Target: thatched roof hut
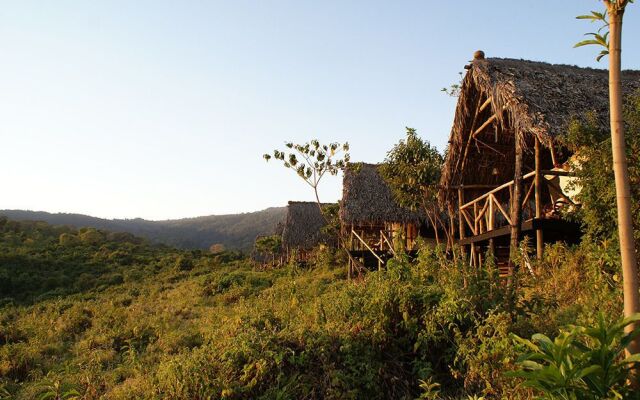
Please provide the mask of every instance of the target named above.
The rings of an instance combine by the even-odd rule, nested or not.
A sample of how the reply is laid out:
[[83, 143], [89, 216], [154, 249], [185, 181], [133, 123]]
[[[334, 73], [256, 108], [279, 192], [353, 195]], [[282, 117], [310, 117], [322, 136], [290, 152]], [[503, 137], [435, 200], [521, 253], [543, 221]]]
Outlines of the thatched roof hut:
[[345, 168], [343, 182], [343, 196], [340, 209], [340, 218], [343, 223], [354, 225], [375, 225], [392, 222], [405, 223], [417, 223], [421, 220], [418, 213], [400, 207], [394, 199], [391, 190], [380, 174], [377, 164], [354, 163]]
[[[524, 166], [533, 165], [533, 148], [536, 137], [543, 147], [553, 151], [545, 151], [541, 162], [549, 168], [566, 160], [568, 156], [556, 139], [563, 134], [574, 119], [584, 119], [587, 112], [595, 112], [603, 129], [608, 129], [608, 72], [603, 70], [522, 60], [494, 58], [485, 59], [482, 53], [469, 66], [462, 83], [441, 180], [442, 198], [449, 200], [457, 195], [450, 189], [460, 185], [477, 184], [498, 184], [514, 179], [514, 139], [518, 134], [524, 147]], [[625, 71], [622, 75], [623, 91], [628, 94], [640, 88], [640, 71]]]
[[282, 234], [283, 246], [289, 249], [294, 249], [309, 250], [319, 244], [331, 240], [320, 230], [327, 224], [316, 202], [307, 202], [289, 201], [288, 205], [286, 218]]

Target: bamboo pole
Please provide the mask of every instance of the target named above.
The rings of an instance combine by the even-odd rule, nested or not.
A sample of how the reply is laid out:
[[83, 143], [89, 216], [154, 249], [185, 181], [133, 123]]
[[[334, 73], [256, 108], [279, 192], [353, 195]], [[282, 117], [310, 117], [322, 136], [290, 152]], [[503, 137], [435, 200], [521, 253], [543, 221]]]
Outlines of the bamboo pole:
[[[640, 311], [640, 302], [638, 289], [637, 264], [633, 231], [631, 209], [631, 198], [625, 144], [622, 108], [621, 65], [621, 43], [622, 23], [624, 11], [627, 1], [619, 0], [615, 2], [606, 1], [609, 17], [609, 81], [610, 115], [613, 161], [613, 165], [616, 187], [616, 199], [618, 215], [618, 224], [623, 280], [624, 308], [624, 315], [628, 317]], [[630, 342], [627, 348], [627, 354], [635, 354], [640, 352], [640, 340], [636, 338]], [[635, 323], [626, 326], [625, 331], [629, 332], [634, 330], [639, 324]], [[638, 387], [638, 377], [637, 372], [633, 384]]]

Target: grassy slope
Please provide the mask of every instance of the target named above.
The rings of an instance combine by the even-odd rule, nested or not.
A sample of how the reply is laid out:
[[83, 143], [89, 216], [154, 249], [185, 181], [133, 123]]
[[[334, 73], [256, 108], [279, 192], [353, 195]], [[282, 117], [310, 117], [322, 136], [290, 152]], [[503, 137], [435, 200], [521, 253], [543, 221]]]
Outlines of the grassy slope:
[[[343, 261], [321, 252], [307, 270], [291, 266], [265, 272], [229, 255], [215, 256], [126, 241], [112, 242], [107, 234], [101, 243], [59, 246], [57, 238], [63, 228], [9, 223], [2, 225], [0, 280], [26, 273], [38, 284], [26, 296], [15, 291], [0, 309], [0, 392], [21, 399], [31, 399], [47, 393], [75, 390], [85, 398], [233, 398], [413, 398], [421, 394], [420, 379], [437, 381], [450, 398], [466, 398], [466, 394], [484, 394], [490, 397], [528, 398], [529, 394], [503, 373], [512, 368], [517, 352], [507, 335], [510, 331], [526, 336], [536, 331], [554, 333], [561, 324], [592, 321], [594, 309], [618, 316], [620, 305], [614, 281], [598, 271], [608, 268], [606, 253], [569, 250], [560, 246], [547, 251], [548, 257], [535, 279], [523, 276], [513, 311], [505, 308], [505, 289], [490, 272], [477, 273], [425, 250], [416, 264], [392, 262], [387, 271], [371, 273], [356, 282], [345, 281]], [[42, 286], [47, 277], [38, 273], [50, 262], [46, 275], [56, 275], [58, 280]], [[76, 286], [82, 276], [86, 289], [64, 290]], [[20, 255], [19, 262], [6, 263], [12, 255]], [[131, 259], [118, 256], [126, 248]]]

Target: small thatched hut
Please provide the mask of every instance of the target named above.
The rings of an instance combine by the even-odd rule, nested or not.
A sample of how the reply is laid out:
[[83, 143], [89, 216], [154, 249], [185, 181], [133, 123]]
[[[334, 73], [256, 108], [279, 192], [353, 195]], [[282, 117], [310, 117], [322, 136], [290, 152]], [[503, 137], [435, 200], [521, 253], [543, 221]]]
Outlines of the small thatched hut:
[[307, 202], [289, 201], [287, 209], [287, 213], [282, 233], [282, 239], [283, 249], [287, 258], [295, 253], [298, 261], [306, 261], [311, 250], [320, 244], [326, 244], [330, 245], [335, 243], [335, 239], [328, 236], [322, 230], [327, 224], [316, 202]]
[[402, 241], [406, 250], [412, 250], [416, 239], [422, 233], [424, 237], [426, 227], [420, 214], [401, 207], [397, 204], [389, 187], [381, 175], [376, 164], [354, 163], [345, 168], [343, 182], [343, 197], [340, 206], [340, 218], [344, 237], [349, 237], [348, 247], [354, 257], [365, 258], [370, 254], [376, 254], [372, 261], [382, 264], [385, 260], [386, 255], [394, 250], [394, 244]]
[[[564, 192], [559, 180], [571, 175], [567, 168], [570, 153], [558, 140], [574, 119], [584, 119], [587, 112], [596, 112], [604, 129], [608, 129], [608, 71], [513, 59], [485, 58], [483, 52], [477, 52], [462, 83], [441, 180], [441, 199], [448, 204], [451, 216], [457, 218], [460, 243], [469, 246], [473, 258], [475, 249], [483, 245], [494, 246], [494, 238], [508, 248], [526, 233], [531, 232], [536, 238], [538, 256], [542, 251], [543, 240], [564, 239], [577, 236], [574, 229], [558, 220], [558, 207], [577, 207], [570, 195]], [[628, 93], [640, 88], [640, 71], [627, 71], [622, 74], [624, 90]]]

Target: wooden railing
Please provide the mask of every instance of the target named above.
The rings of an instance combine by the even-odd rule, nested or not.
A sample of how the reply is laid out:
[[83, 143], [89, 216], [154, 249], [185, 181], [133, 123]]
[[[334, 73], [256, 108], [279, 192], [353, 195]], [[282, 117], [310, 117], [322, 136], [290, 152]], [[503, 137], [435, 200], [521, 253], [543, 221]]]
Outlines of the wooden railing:
[[[464, 225], [475, 236], [512, 224], [511, 220], [514, 188], [515, 181], [509, 181], [460, 206], [459, 213]], [[556, 206], [552, 201], [544, 201], [540, 197], [534, 201], [543, 203], [537, 206], [531, 207], [530, 200], [534, 194], [536, 182], [535, 176], [537, 172], [533, 171], [522, 176], [522, 189], [525, 194], [520, 205], [523, 211], [528, 208], [529, 216], [541, 218], [543, 215], [535, 215], [535, 209], [542, 209], [542, 204]], [[558, 176], [574, 176], [572, 172], [549, 170], [539, 171], [541, 176], [540, 183], [546, 187], [549, 194], [561, 199], [563, 203], [575, 206], [574, 201], [567, 196], [553, 179]], [[508, 198], [507, 202], [501, 202], [500, 198]], [[508, 190], [509, 196], [501, 195]], [[504, 217], [501, 221], [499, 216]]]

